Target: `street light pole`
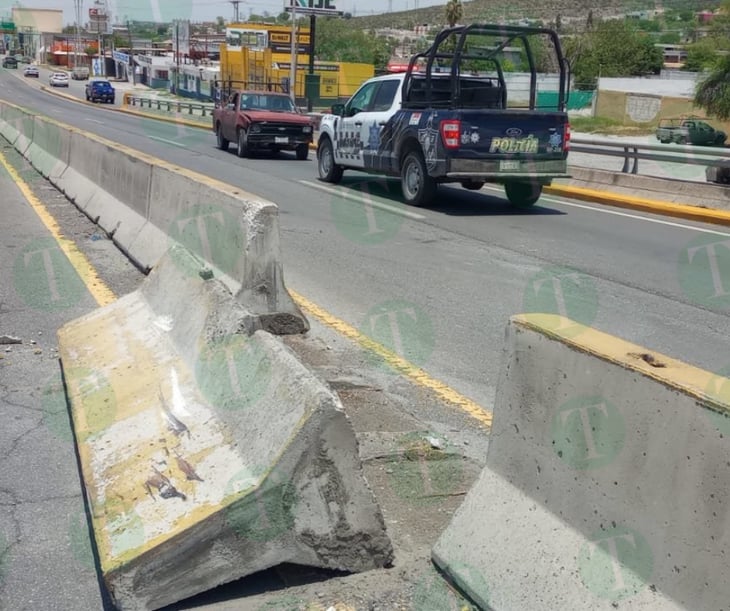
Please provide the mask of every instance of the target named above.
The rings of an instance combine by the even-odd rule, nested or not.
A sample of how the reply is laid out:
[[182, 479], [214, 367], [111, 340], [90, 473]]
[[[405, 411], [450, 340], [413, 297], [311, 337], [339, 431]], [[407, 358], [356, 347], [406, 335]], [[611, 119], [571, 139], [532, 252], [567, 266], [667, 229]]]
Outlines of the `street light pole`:
[[291, 6], [292, 10], [291, 12], [292, 20], [291, 45], [290, 78], [290, 96], [293, 102], [296, 106], [296, 79], [297, 57], [297, 44], [296, 37], [297, 39], [296, 6], [296, 2], [294, 1]]
[[74, 0], [75, 14], [75, 31], [74, 54], [74, 63], [73, 67], [76, 68], [78, 61], [78, 48], [80, 44], [80, 32], [81, 10], [82, 0]]

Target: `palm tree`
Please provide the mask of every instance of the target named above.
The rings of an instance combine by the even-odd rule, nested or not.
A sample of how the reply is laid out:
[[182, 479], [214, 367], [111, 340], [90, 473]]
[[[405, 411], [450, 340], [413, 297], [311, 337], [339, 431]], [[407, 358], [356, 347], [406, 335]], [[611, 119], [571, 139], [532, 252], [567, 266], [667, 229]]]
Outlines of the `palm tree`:
[[696, 89], [694, 101], [695, 105], [705, 110], [709, 115], [713, 115], [719, 120], [724, 121], [730, 118], [730, 55], [725, 55], [718, 63], [717, 67], [704, 79], [699, 83]]
[[448, 1], [445, 7], [445, 15], [448, 26], [453, 27], [463, 19], [463, 8], [461, 0], [448, 0]]

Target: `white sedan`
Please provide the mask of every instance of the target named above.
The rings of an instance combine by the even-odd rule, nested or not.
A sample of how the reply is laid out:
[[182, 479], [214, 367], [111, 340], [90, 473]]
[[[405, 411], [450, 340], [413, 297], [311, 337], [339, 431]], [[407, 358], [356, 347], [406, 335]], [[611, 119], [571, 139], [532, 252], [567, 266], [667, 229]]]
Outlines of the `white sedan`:
[[67, 73], [63, 72], [55, 72], [50, 75], [50, 86], [55, 87], [69, 87], [69, 77]]

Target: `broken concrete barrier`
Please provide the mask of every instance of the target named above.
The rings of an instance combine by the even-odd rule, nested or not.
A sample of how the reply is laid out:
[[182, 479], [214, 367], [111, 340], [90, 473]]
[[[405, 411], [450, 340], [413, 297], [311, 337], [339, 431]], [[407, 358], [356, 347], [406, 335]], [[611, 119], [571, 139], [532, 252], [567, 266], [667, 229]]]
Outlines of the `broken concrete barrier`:
[[533, 314], [513, 317], [509, 322], [486, 468], [432, 551], [433, 561], [470, 597], [484, 609], [505, 610], [603, 609], [714, 610], [725, 608], [730, 597], [730, 468], [730, 379], [704, 371], [555, 315]]
[[203, 279], [196, 273], [198, 261], [180, 246], [165, 256], [137, 291], [64, 326], [59, 332], [60, 354], [103, 578], [119, 609], [155, 609], [284, 562], [349, 571], [361, 571], [389, 565], [393, 552], [378, 505], [362, 474], [354, 431], [337, 398], [275, 337], [261, 330], [250, 336], [239, 333], [248, 314], [218, 279]]

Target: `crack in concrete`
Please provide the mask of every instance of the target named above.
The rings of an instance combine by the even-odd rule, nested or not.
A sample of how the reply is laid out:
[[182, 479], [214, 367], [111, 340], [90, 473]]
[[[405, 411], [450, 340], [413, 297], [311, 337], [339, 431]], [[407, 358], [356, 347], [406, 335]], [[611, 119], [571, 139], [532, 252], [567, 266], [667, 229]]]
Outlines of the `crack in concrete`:
[[44, 426], [42, 417], [36, 424], [21, 434], [12, 441], [7, 451], [0, 454], [0, 461], [3, 460], [8, 459], [10, 455], [14, 452], [21, 441], [27, 436], [33, 433]]

